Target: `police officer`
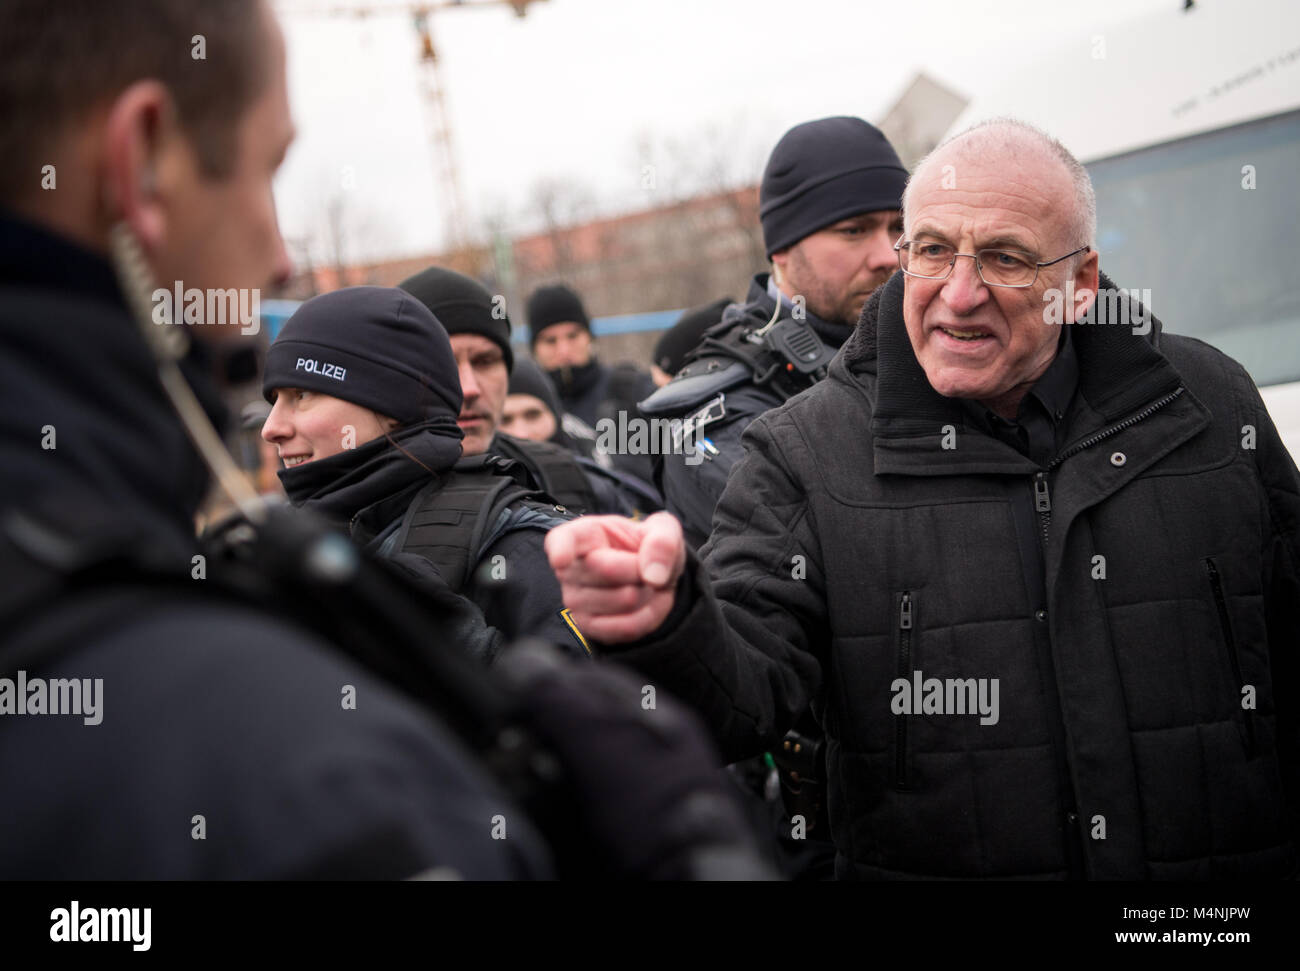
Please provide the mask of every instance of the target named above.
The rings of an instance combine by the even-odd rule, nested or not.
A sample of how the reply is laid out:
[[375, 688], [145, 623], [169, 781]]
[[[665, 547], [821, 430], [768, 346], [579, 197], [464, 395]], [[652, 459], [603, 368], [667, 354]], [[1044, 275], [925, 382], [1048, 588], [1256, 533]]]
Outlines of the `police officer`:
[[[419, 572], [432, 572], [481, 607], [487, 622], [511, 639], [528, 634], [551, 639], [585, 656], [583, 637], [567, 618], [541, 544], [544, 532], [568, 516], [485, 455], [461, 462], [462, 437], [482, 419], [466, 420], [456, 360], [444, 329], [426, 306], [402, 289], [362, 286], [311, 297], [289, 319], [268, 350], [262, 389], [273, 408], [262, 429], [263, 439], [276, 445], [285, 468], [278, 474], [291, 503], [315, 511], [381, 555], [414, 554], [405, 561]], [[481, 400], [471, 389], [470, 402]]]
[[[648, 374], [626, 361], [610, 366], [597, 357], [590, 319], [580, 296], [562, 283], [538, 287], [528, 297], [526, 306], [533, 356], [555, 384], [564, 410], [563, 421], [567, 431], [576, 438], [596, 438], [601, 420], [618, 422], [621, 411], [630, 418], [638, 417], [637, 403], [654, 391], [654, 382]], [[635, 454], [613, 454], [608, 457], [612, 466], [648, 481], [654, 476], [651, 456]]]
[[[0, 788], [23, 797], [0, 800], [0, 826], [7, 835], [0, 872], [10, 879], [407, 877], [433, 866], [487, 879], [544, 876], [554, 871], [534, 828], [520, 817], [519, 840], [495, 846], [480, 822], [511, 802], [434, 714], [294, 620], [216, 593], [214, 564], [196, 559], [192, 522], [210, 476], [167, 397], [146, 338], [193, 339], [179, 366], [210, 415], [221, 417], [214, 364], [239, 326], [153, 325], [142, 334], [128, 309], [127, 272], [196, 289], [265, 287], [285, 278], [290, 267], [270, 203], [274, 164], [291, 140], [282, 37], [267, 6], [252, 0], [196, 5], [175, 0], [61, 6], [6, 0], [0, 6], [0, 98], [9, 108], [0, 178], [0, 374], [0, 563], [4, 576], [2, 677], [11, 684], [74, 679], [102, 685], [101, 722], [91, 727], [74, 715], [30, 714], [0, 705]], [[208, 56], [200, 79], [183, 52], [197, 33], [206, 37]], [[43, 192], [32, 177], [42, 158], [56, 161], [58, 189]], [[353, 711], [342, 708], [344, 685], [359, 699]]]
[[509, 376], [508, 391], [501, 421], [501, 431], [514, 437], [530, 441], [550, 442], [575, 451], [581, 448], [561, 427], [562, 412], [554, 386], [544, 372], [530, 358], [518, 358]]
[[668, 510], [681, 519], [688, 543], [699, 549], [710, 533], [713, 511], [732, 466], [742, 455], [741, 435], [752, 419], [819, 380], [833, 355], [853, 329], [869, 294], [886, 280], [897, 264], [892, 248], [901, 233], [901, 199], [907, 173], [891, 145], [875, 127], [856, 117], [831, 117], [796, 125], [781, 138], [767, 162], [760, 189], [760, 220], [772, 272], [755, 275], [745, 304], [729, 307], [676, 378], [640, 404], [646, 416], [690, 419], [699, 456], [656, 456], [656, 479]]
[[524, 362], [516, 362], [510, 342], [511, 323], [502, 302], [472, 278], [442, 267], [431, 267], [403, 281], [399, 286], [422, 302], [446, 328], [456, 360], [464, 399], [457, 421], [464, 433], [465, 456], [496, 455], [521, 463], [538, 487], [573, 512], [645, 516], [663, 507], [659, 495], [647, 482], [631, 474], [605, 467], [559, 443], [531, 442], [502, 432], [501, 421], [512, 375]]
[[[656, 480], [665, 497], [666, 508], [680, 519], [686, 540], [696, 550], [704, 546], [711, 530], [712, 516], [733, 465], [744, 454], [740, 438], [752, 420], [823, 378], [834, 354], [851, 332], [871, 291], [883, 284], [897, 263], [892, 247], [902, 231], [901, 200], [907, 174], [891, 145], [875, 127], [856, 117], [831, 117], [796, 125], [781, 138], [768, 160], [760, 188], [760, 217], [772, 273], [755, 276], [745, 304], [724, 308], [721, 323], [710, 328], [677, 377], [640, 405], [647, 416], [687, 418], [697, 455], [672, 454], [656, 456]], [[822, 731], [808, 713], [773, 751], [776, 771], [757, 759], [732, 766], [754, 793], [771, 793], [771, 775], [780, 778], [784, 808], [768, 797], [785, 871], [798, 878], [823, 879], [832, 868], [833, 848], [823, 841], [827, 832]], [[789, 817], [802, 817], [814, 828], [808, 840], [790, 840]]]

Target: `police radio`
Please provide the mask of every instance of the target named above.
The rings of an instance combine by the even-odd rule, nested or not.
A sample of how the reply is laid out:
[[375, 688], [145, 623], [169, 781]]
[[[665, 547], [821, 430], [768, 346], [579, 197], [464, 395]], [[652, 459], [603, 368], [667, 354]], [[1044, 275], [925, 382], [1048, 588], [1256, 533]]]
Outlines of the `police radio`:
[[784, 368], [787, 373], [811, 377], [814, 382], [825, 378], [827, 365], [837, 352], [822, 341], [806, 320], [785, 318], [759, 332], [765, 345], [780, 359], [775, 366]]
[[836, 351], [822, 340], [805, 318], [780, 317], [782, 306], [778, 303], [769, 320], [739, 311], [734, 305], [725, 310], [722, 321], [706, 330], [700, 344], [688, 355], [686, 364], [674, 379], [639, 404], [642, 413], [650, 417], [678, 415], [691, 412], [744, 384], [771, 385], [784, 397], [790, 397], [824, 378]]

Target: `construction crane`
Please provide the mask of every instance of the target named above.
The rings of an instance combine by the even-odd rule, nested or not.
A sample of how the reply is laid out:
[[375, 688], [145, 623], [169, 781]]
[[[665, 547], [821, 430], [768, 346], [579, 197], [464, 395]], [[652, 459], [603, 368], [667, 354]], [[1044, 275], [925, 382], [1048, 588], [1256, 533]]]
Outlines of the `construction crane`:
[[433, 150], [436, 185], [446, 208], [450, 247], [451, 251], [459, 251], [467, 245], [469, 236], [449, 114], [447, 110], [446, 87], [439, 70], [438, 50], [434, 43], [432, 20], [434, 14], [444, 10], [509, 6], [518, 18], [526, 16], [529, 6], [546, 0], [439, 0], [435, 2], [397, 2], [290, 4], [282, 0], [277, 5], [283, 14], [295, 16], [367, 17], [394, 14], [410, 15], [416, 34], [420, 93]]

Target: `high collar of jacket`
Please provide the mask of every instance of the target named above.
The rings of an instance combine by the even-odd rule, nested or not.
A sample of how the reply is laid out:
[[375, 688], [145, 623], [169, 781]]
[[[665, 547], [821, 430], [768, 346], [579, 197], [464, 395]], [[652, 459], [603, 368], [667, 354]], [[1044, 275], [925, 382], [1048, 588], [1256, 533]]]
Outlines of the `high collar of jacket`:
[[340, 529], [349, 530], [363, 542], [378, 534], [382, 528], [402, 514], [417, 491], [452, 468], [461, 456], [461, 432], [453, 419], [441, 416], [403, 428], [350, 450], [278, 472], [287, 495], [294, 505], [311, 509]]
[[604, 367], [594, 355], [585, 365], [555, 369], [546, 372], [554, 384], [562, 400], [566, 402], [582, 398], [596, 387], [605, 373]]
[[[836, 349], [840, 348], [854, 330], [849, 326], [826, 321], [810, 311], [806, 311], [806, 320], [825, 344]], [[770, 273], [758, 273], [752, 278], [746, 299], [749, 306], [761, 308], [763, 313], [770, 317], [776, 306], [776, 301], [769, 292]]]
[[[75, 507], [83, 517], [112, 518], [116, 531], [167, 531], [176, 537], [193, 537], [193, 517], [207, 490], [209, 475], [162, 389], [154, 360], [129, 312], [111, 267], [104, 258], [71, 241], [5, 213], [0, 213], [0, 326], [5, 352], [0, 364], [0, 467], [0, 505], [29, 507], [36, 502], [53, 507], [53, 520], [65, 523]], [[226, 414], [212, 381], [210, 362], [202, 346], [194, 340], [180, 368], [213, 422], [222, 428]], [[47, 425], [52, 448], [41, 446]]]
[[[933, 437], [944, 424], [968, 425], [960, 400], [942, 396], [932, 388], [914, 352], [903, 321], [904, 276], [898, 271], [868, 301], [854, 332], [830, 367], [830, 378], [863, 387], [862, 376], [875, 374], [872, 429], [877, 439], [901, 439], [920, 435]], [[1079, 368], [1078, 392], [1104, 421], [1113, 422], [1181, 385], [1180, 375], [1159, 350], [1162, 325], [1147, 309], [1123, 296], [1113, 302], [1100, 300], [1093, 323], [1073, 325], [1072, 337]], [[1136, 333], [1130, 321], [1149, 320], [1147, 333]], [[1117, 292], [1113, 282], [1101, 273], [1100, 289]]]

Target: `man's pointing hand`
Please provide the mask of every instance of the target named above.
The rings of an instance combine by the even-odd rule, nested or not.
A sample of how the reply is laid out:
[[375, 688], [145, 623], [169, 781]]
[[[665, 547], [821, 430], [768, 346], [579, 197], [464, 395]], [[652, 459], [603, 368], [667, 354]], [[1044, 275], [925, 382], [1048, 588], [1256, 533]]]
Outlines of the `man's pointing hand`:
[[611, 644], [633, 641], [650, 634], [662, 624], [672, 609], [676, 584], [685, 564], [685, 544], [680, 522], [670, 514], [661, 511], [640, 522], [617, 516], [586, 516], [559, 526], [546, 533], [545, 549], [562, 588], [563, 599], [578, 627], [593, 639]]

